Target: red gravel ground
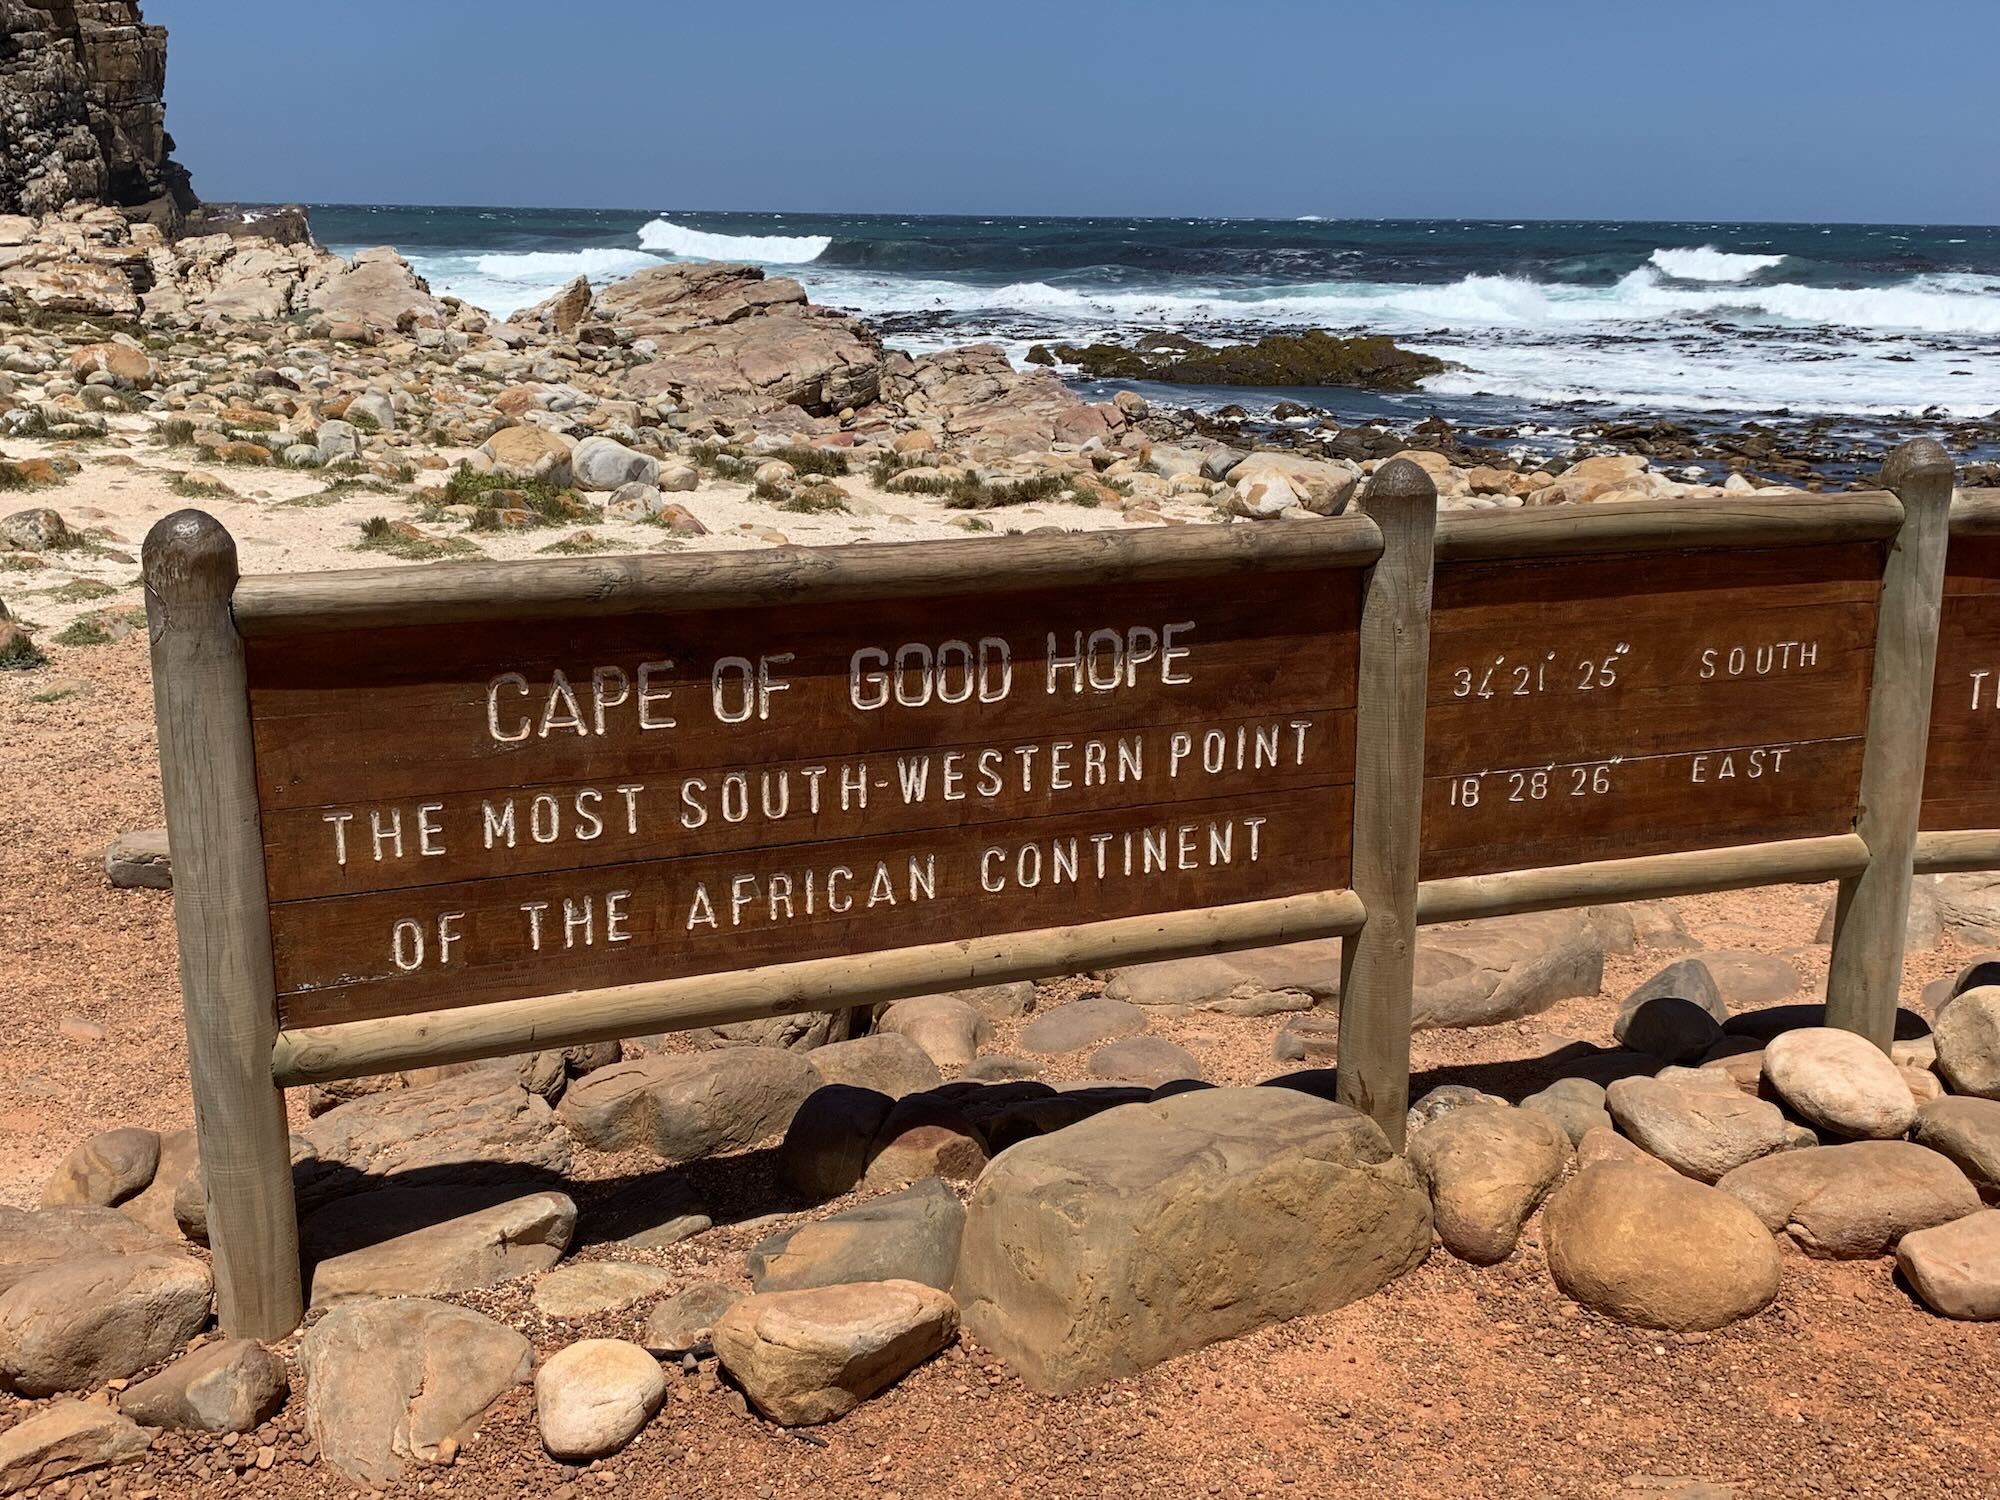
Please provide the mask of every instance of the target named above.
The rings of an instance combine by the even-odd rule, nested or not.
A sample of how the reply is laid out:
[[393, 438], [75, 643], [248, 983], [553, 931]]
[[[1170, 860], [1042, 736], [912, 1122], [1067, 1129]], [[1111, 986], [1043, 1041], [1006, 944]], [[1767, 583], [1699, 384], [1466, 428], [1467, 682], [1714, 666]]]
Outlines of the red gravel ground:
[[[1135, 1494], [1450, 1497], [1992, 1496], [2000, 1493], [2000, 1330], [1931, 1318], [1894, 1280], [1889, 1262], [1817, 1263], [1787, 1252], [1783, 1294], [1769, 1312], [1718, 1334], [1674, 1338], [1626, 1330], [1580, 1311], [1553, 1290], [1533, 1224], [1520, 1253], [1503, 1266], [1475, 1270], [1438, 1251], [1418, 1272], [1366, 1302], [1199, 1352], [1103, 1389], [1065, 1398], [1036, 1397], [978, 1348], [958, 1347], [836, 1425], [797, 1435], [758, 1422], [707, 1365], [677, 1381], [666, 1411], [626, 1453], [579, 1472], [541, 1455], [526, 1388], [500, 1405], [453, 1469], [416, 1468], [393, 1495], [515, 1496], [1032, 1497], [1036, 1500]], [[118, 1124], [189, 1125], [169, 897], [106, 889], [97, 856], [116, 832], [161, 823], [143, 636], [103, 647], [50, 651], [48, 671], [0, 674], [0, 1136], [0, 1200], [31, 1205], [48, 1170], [86, 1133]], [[354, 1489], [314, 1459], [296, 1398], [276, 1425], [237, 1441], [164, 1437], [144, 1465], [49, 1487], [64, 1496], [346, 1495]], [[1603, 999], [1568, 1002], [1523, 1024], [1417, 1038], [1418, 1089], [1464, 1080], [1517, 1097], [1542, 1079], [1534, 1061], [1570, 1037], [1608, 1043], [1613, 1000], [1673, 955], [1644, 952], [1611, 960]], [[693, 1169], [719, 1228], [648, 1258], [697, 1279], [741, 1279], [742, 1255], [787, 1208], [764, 1151]], [[1826, 955], [1811, 942], [1826, 893], [1776, 889], [1678, 902], [1691, 930], [1710, 945], [1784, 954], [1816, 986]], [[1202, 1016], [1155, 1025], [1197, 1054], [1212, 1080], [1247, 1083], [1289, 1069], [1269, 1053], [1280, 1020]], [[562, 1328], [536, 1318], [521, 1284], [458, 1299], [518, 1322], [544, 1354], [579, 1335], [631, 1333], [633, 1314]], [[646, 1162], [584, 1154], [577, 1193], [586, 1204], [611, 1180], [653, 1170]], [[1951, 943], [1912, 959], [1908, 996], [1968, 956]], [[0, 1422], [33, 1406], [0, 1397]]]

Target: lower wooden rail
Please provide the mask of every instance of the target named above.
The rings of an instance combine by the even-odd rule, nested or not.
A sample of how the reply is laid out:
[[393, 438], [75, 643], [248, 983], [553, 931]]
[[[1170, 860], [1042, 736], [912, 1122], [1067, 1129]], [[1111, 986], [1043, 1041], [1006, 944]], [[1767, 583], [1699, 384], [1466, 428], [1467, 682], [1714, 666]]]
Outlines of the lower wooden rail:
[[1984, 871], [2000, 869], [2000, 830], [1966, 830], [1960, 831], [1918, 833], [1915, 841], [1913, 865], [1915, 873], [1947, 873]]
[[1858, 835], [1848, 834], [1421, 882], [1417, 900], [1417, 921], [1430, 924], [1534, 911], [1791, 883], [1813, 883], [1850, 877], [1868, 865], [1868, 847]]
[[274, 1081], [282, 1087], [805, 1011], [832, 1010], [940, 991], [1070, 973], [1093, 968], [1211, 954], [1355, 933], [1365, 921], [1362, 901], [1345, 890], [902, 949], [330, 1025], [279, 1033], [271, 1056]]

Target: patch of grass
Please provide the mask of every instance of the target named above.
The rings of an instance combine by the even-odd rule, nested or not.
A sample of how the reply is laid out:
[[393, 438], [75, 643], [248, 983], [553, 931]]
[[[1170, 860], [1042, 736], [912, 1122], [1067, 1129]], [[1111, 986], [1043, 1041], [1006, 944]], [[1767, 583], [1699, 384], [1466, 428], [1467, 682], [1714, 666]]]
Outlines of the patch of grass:
[[67, 686], [29, 695], [29, 702], [36, 704], [51, 704], [63, 701], [76, 695], [76, 689]]
[[15, 635], [0, 648], [0, 670], [31, 670], [46, 665], [46, 657], [25, 633]]
[[15, 437], [38, 439], [49, 437], [51, 425], [41, 411], [35, 408], [23, 408], [11, 415], [8, 421], [8, 432]]
[[63, 603], [82, 603], [110, 597], [118, 591], [114, 587], [95, 580], [80, 578], [52, 590], [49, 596]]
[[0, 462], [0, 491], [17, 491], [33, 488], [33, 482], [15, 464]]
[[350, 410], [342, 418], [359, 431], [365, 434], [378, 434], [382, 430], [379, 421], [368, 413]]
[[429, 561], [447, 557], [477, 554], [479, 549], [464, 538], [437, 538], [411, 534], [386, 517], [375, 516], [360, 523], [361, 539], [356, 545], [357, 550], [374, 551], [409, 561]]
[[924, 460], [933, 455], [904, 455], [889, 449], [884, 449], [877, 453], [871, 461], [869, 471], [871, 482], [878, 488], [887, 488], [891, 480], [907, 469], [925, 466]]
[[191, 420], [184, 418], [170, 418], [159, 425], [155, 432], [162, 445], [171, 448], [187, 447], [193, 444], [196, 427]]
[[1064, 477], [1054, 473], [1041, 473], [1021, 480], [993, 482], [982, 481], [974, 470], [966, 469], [953, 476], [907, 477], [888, 487], [898, 494], [921, 494], [944, 498], [947, 508], [965, 510], [992, 509], [1052, 500], [1067, 486]]
[[227, 497], [233, 494], [226, 486], [193, 480], [183, 473], [171, 477], [168, 482], [168, 489], [178, 497], [192, 499]]
[[595, 555], [603, 553], [634, 550], [634, 544], [617, 539], [597, 536], [586, 532], [580, 532], [556, 541], [538, 549], [538, 554], [572, 556]]
[[840, 477], [851, 473], [848, 455], [840, 450], [799, 445], [782, 449], [770, 454], [768, 458], [781, 460], [791, 465], [797, 474]]
[[280, 502], [281, 506], [293, 508], [322, 508], [359, 493], [394, 494], [394, 487], [369, 476], [343, 476], [328, 483], [318, 490]]
[[760, 480], [755, 482], [752, 489], [752, 497], [763, 502], [778, 505], [785, 503], [790, 498], [786, 489], [766, 481]]
[[13, 572], [23, 572], [40, 571], [48, 565], [42, 558], [31, 554], [6, 553], [0, 555], [0, 571]]
[[67, 647], [82, 647], [109, 644], [144, 620], [142, 612], [129, 609], [105, 611], [80, 616], [54, 637], [55, 643]]
[[515, 479], [495, 472], [480, 473], [463, 464], [454, 470], [441, 491], [441, 499], [427, 510], [435, 516], [444, 505], [469, 504], [477, 508], [471, 523], [473, 530], [499, 530], [498, 510], [518, 507], [536, 518], [533, 524], [546, 525], [602, 520], [602, 509], [586, 504], [571, 491], [558, 488], [544, 481]]
[[995, 531], [992, 523], [974, 516], [967, 516], [960, 519], [958, 523], [961, 529], [971, 532], [978, 532], [989, 533]]
[[830, 486], [803, 489], [778, 502], [777, 509], [793, 513], [812, 515], [819, 514], [848, 513], [850, 509], [843, 494]]
[[699, 469], [722, 478], [744, 482], [751, 481], [758, 461], [750, 459], [742, 450], [715, 444], [695, 444], [689, 451], [688, 455]]

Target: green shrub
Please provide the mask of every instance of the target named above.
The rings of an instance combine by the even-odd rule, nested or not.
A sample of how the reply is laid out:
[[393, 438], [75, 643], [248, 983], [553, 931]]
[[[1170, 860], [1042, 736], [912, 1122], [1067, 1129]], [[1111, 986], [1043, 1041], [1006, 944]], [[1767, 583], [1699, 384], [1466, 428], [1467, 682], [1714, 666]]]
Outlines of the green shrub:
[[46, 658], [25, 633], [16, 633], [4, 646], [0, 646], [0, 670], [29, 670], [46, 665]]

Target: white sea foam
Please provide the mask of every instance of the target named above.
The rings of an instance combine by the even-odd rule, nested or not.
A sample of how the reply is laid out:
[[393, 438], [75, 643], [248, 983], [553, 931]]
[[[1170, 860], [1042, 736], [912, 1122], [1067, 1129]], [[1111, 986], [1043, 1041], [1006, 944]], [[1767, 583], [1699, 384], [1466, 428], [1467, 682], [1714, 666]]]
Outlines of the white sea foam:
[[507, 253], [409, 254], [410, 265], [440, 294], [454, 296], [501, 318], [543, 300], [580, 275], [599, 285], [662, 263], [661, 257], [640, 251], [609, 247], [588, 247], [580, 250]]
[[659, 263], [659, 257], [642, 252], [605, 247], [594, 247], [572, 252], [485, 253], [475, 259], [474, 268], [479, 275], [495, 279], [525, 283], [546, 283], [559, 278], [566, 282], [581, 274], [594, 279], [626, 276]]
[[827, 236], [736, 236], [690, 230], [662, 216], [647, 223], [639, 232], [640, 245], [645, 249], [685, 258], [790, 265], [811, 263], [832, 244]]
[[1678, 280], [1708, 282], [1741, 282], [1761, 271], [1778, 266], [1787, 258], [1782, 255], [1765, 255], [1725, 252], [1713, 246], [1656, 248], [1650, 256], [1650, 264]]

